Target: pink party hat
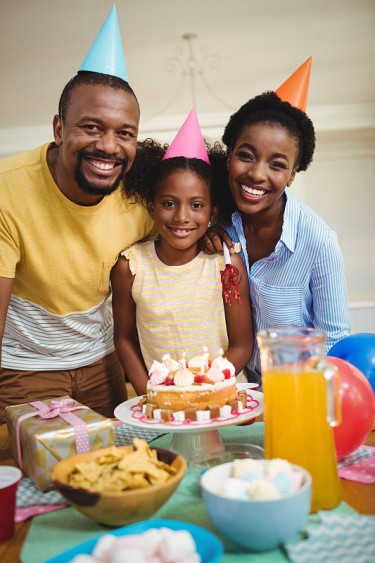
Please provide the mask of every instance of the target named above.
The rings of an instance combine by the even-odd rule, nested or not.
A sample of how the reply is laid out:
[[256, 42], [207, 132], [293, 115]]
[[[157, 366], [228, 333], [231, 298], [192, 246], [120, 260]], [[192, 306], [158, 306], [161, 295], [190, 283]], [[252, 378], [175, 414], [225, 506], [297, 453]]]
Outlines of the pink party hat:
[[162, 160], [168, 159], [181, 156], [188, 158], [195, 158], [200, 159], [210, 164], [205, 145], [199, 125], [195, 110], [192, 109], [176, 136], [167, 150]]
[[305, 112], [306, 109], [309, 85], [312, 57], [310, 57], [276, 90], [276, 93], [282, 101], [287, 101], [293, 106]]

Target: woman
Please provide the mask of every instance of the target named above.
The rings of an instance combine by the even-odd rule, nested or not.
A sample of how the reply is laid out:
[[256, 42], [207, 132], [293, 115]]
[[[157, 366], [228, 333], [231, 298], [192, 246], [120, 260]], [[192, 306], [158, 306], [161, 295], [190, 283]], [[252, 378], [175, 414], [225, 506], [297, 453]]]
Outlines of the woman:
[[[303, 110], [282, 99], [274, 92], [267, 92], [248, 101], [231, 117], [224, 131], [223, 140], [227, 150], [221, 150], [217, 145], [208, 153], [222, 187], [219, 197], [219, 222], [227, 231], [234, 242], [241, 242], [241, 254], [247, 268], [254, 319], [254, 334], [262, 329], [280, 326], [311, 327], [322, 329], [327, 333], [326, 351], [349, 333], [350, 328], [343, 258], [335, 234], [318, 215], [294, 197], [289, 191], [297, 172], [306, 170], [312, 159], [315, 146], [314, 126]], [[259, 350], [255, 341], [253, 356], [248, 366], [248, 379], [260, 382]], [[216, 225], [214, 232], [223, 234]]]

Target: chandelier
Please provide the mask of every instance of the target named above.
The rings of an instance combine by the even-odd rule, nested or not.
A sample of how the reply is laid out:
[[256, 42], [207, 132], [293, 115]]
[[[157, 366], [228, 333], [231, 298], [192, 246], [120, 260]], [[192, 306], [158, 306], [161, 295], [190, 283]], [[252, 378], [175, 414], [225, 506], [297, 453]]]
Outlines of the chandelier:
[[197, 86], [201, 83], [206, 91], [224, 107], [233, 111], [235, 108], [224, 101], [212, 90], [207, 80], [206, 75], [207, 69], [217, 69], [221, 60], [217, 54], [207, 54], [200, 58], [196, 56], [193, 43], [197, 36], [195, 33], [186, 33], [182, 36], [182, 40], [186, 43], [185, 56], [178, 56], [167, 59], [165, 66], [167, 72], [177, 74], [179, 78], [173, 94], [164, 106], [160, 110], [146, 118], [145, 122], [166, 112], [169, 108], [181, 95], [183, 88], [186, 84], [186, 80], [188, 80], [190, 90], [191, 106], [195, 108], [197, 114], [199, 110], [198, 103]]

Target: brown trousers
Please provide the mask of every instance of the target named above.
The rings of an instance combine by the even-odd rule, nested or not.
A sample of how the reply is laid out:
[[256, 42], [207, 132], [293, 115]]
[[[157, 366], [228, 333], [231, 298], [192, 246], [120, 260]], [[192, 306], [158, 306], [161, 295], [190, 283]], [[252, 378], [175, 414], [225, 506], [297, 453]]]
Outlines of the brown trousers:
[[80, 368], [62, 371], [22, 371], [0, 368], [0, 424], [6, 422], [5, 407], [11, 405], [15, 405], [37, 400], [52, 399], [67, 395], [97, 412], [109, 418], [114, 416], [114, 408], [127, 399], [127, 395], [124, 372], [115, 351], [104, 358], [89, 365]]

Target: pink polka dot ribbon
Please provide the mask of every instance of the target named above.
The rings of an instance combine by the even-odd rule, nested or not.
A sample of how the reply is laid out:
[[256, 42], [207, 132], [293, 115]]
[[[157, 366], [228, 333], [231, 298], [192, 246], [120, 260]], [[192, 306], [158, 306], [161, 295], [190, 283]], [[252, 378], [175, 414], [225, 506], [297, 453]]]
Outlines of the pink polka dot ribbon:
[[90, 450], [90, 446], [88, 430], [85, 422], [75, 415], [72, 411], [79, 409], [87, 409], [88, 407], [81, 405], [76, 406], [76, 402], [72, 399], [67, 398], [59, 401], [52, 401], [48, 403], [44, 403], [40, 401], [29, 402], [29, 404], [37, 409], [37, 411], [20, 416], [17, 421], [16, 430], [17, 453], [19, 465], [22, 470], [23, 467], [21, 453], [20, 426], [23, 420], [36, 416], [38, 416], [42, 419], [46, 419], [60, 417], [74, 428], [76, 452], [78, 454], [86, 452]]

